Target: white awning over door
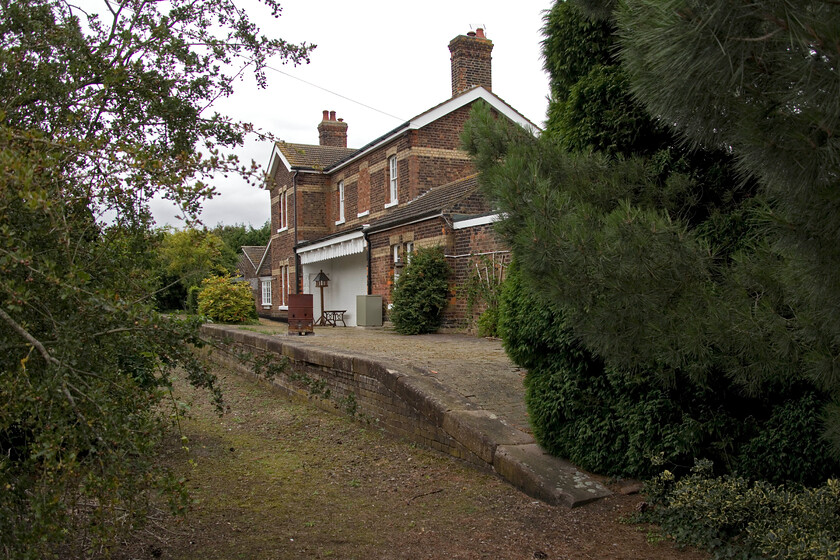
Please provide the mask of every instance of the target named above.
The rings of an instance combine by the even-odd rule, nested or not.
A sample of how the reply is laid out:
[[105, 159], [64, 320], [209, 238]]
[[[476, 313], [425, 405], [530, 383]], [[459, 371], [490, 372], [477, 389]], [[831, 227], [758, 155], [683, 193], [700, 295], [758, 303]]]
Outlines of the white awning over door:
[[358, 231], [296, 249], [302, 264], [309, 264], [351, 255], [362, 253], [365, 249], [364, 232]]

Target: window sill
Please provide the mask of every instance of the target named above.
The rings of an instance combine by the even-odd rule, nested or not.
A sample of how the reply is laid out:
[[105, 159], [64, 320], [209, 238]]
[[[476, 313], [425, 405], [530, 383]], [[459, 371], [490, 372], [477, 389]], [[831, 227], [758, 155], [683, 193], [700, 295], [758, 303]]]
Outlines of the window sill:
[[288, 226], [281, 228], [277, 230], [277, 233], [281, 233], [286, 231], [288, 230]]
[[336, 221], [335, 224], [336, 226], [341, 225], [342, 225], [346, 222], [345, 221], [343, 218], [342, 220]]
[[271, 304], [263, 304], [262, 307], [263, 309], [270, 310], [271, 308]]
[[276, 308], [279, 310], [288, 310], [288, 306], [284, 305], [280, 305]]
[[369, 209], [365, 211], [357, 214], [358, 219], [359, 218], [364, 217], [369, 215], [370, 213]]
[[385, 209], [398, 205], [399, 201], [397, 200], [385, 204], [384, 207]]

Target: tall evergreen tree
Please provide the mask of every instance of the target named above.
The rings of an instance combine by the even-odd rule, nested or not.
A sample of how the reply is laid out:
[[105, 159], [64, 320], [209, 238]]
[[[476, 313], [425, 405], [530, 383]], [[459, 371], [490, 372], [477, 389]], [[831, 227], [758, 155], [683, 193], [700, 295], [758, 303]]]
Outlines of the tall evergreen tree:
[[750, 354], [789, 366], [840, 399], [840, 274], [840, 133], [840, 7], [836, 2], [767, 0], [748, 2], [671, 0], [666, 2], [631, 0], [619, 3], [616, 18], [621, 40], [621, 58], [633, 84], [633, 90], [649, 111], [675, 127], [692, 145], [725, 147], [731, 150], [744, 176], [756, 177], [767, 202], [760, 250], [743, 256], [742, 279], [732, 291], [742, 301], [730, 302], [728, 321], [742, 329], [756, 321], [745, 305], [758, 310], [758, 324], [773, 331], [770, 347], [749, 349]]
[[[698, 390], [713, 389], [733, 420], [717, 427], [710, 416], [696, 426], [709, 432], [692, 452], [709, 452], [715, 445], [732, 455], [735, 440], [744, 456], [729, 463], [759, 475], [761, 460], [744, 458], [760, 447], [772, 454], [772, 445], [759, 428], [791, 403], [816, 402], [823, 408], [840, 386], [825, 369], [820, 377], [812, 374], [816, 362], [830, 359], [837, 337], [807, 311], [830, 302], [820, 284], [803, 282], [811, 272], [804, 259], [792, 259], [778, 236], [780, 208], [763, 175], [739, 163], [740, 175], [733, 170], [732, 157], [739, 157], [739, 143], [719, 140], [726, 127], [694, 117], [710, 109], [724, 122], [732, 110], [715, 100], [720, 91], [689, 68], [696, 57], [720, 49], [713, 26], [693, 2], [580, 2], [609, 18], [593, 22], [572, 2], [557, 2], [546, 20], [545, 62], [552, 78], [552, 107], [546, 133], [537, 140], [495, 118], [485, 109], [476, 110], [463, 138], [482, 172], [482, 184], [507, 217], [499, 229], [513, 247], [523, 280], [536, 295], [557, 308], [579, 343], [610, 370], [655, 381], [662, 388], [680, 386], [685, 379]], [[816, 433], [802, 439], [790, 433], [781, 446], [793, 441], [795, 457], [818, 464], [819, 476], [837, 469]], [[789, 50], [783, 75], [796, 78], [794, 90], [805, 92], [813, 64], [833, 65], [834, 55], [815, 50], [819, 63], [811, 61], [804, 48], [797, 54]], [[764, 24], [764, 34], [746, 34], [732, 26], [732, 39], [751, 44], [769, 33], [783, 43], [794, 40]], [[802, 128], [766, 125], [796, 145], [809, 143]], [[791, 157], [779, 157], [768, 173], [795, 175]], [[685, 129], [708, 129], [691, 150], [682, 148]], [[686, 29], [675, 31], [668, 18], [681, 18], [705, 39], [687, 40]], [[709, 64], [727, 65], [731, 85], [743, 78], [736, 65], [713, 56]], [[823, 75], [816, 77], [815, 99], [838, 85]], [[780, 105], [797, 120], [810, 106], [788, 102]], [[761, 112], [754, 101], [742, 99], [736, 87], [731, 103], [743, 102], [754, 117]], [[752, 54], [757, 66], [774, 75], [773, 59]], [[671, 102], [675, 113], [666, 113], [666, 104], [645, 101], [654, 91]], [[696, 90], [687, 103], [678, 90], [665, 92], [673, 79], [687, 91]], [[821, 259], [829, 259], [837, 245], [824, 237]], [[630, 86], [651, 116], [646, 118], [630, 95]], [[765, 125], [760, 120], [746, 128], [750, 136]], [[656, 56], [663, 70], [646, 73]], [[758, 429], [739, 433], [738, 423]], [[839, 177], [825, 160], [829, 177]], [[645, 47], [647, 59], [632, 49]], [[757, 16], [772, 19], [768, 12], [756, 11]], [[791, 81], [776, 86], [790, 91]], [[611, 114], [610, 107], [625, 107]]]
[[219, 223], [211, 230], [214, 234], [218, 235], [233, 252], [237, 256], [241, 251], [241, 246], [263, 246], [268, 244], [270, 237], [270, 224], [267, 220], [261, 228], [255, 228], [251, 225], [242, 224], [226, 225]]

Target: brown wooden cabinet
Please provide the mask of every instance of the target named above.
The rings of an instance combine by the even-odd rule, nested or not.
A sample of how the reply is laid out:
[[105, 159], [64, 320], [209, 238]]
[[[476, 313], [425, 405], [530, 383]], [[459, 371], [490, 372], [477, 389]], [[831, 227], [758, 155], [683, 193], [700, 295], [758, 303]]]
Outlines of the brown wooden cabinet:
[[299, 334], [314, 333], [313, 298], [313, 294], [290, 294], [288, 302], [288, 328], [289, 334]]

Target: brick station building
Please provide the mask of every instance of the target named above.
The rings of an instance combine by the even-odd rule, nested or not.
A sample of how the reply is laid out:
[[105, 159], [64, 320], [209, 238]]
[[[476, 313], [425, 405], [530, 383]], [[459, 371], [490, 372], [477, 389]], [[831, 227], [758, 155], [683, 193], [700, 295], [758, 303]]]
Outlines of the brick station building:
[[442, 246], [452, 269], [450, 303], [443, 318], [446, 325], [456, 326], [464, 323], [466, 303], [458, 299], [455, 287], [466, 279], [477, 255], [487, 255], [502, 263], [509, 254], [492, 233], [492, 222], [498, 217], [478, 189], [475, 170], [467, 154], [460, 149], [460, 134], [473, 104], [483, 99], [500, 118], [506, 118], [534, 132], [538, 128], [492, 92], [491, 55], [493, 44], [480, 29], [450, 41], [453, 96], [358, 149], [347, 148], [347, 124], [332, 111], [324, 111], [319, 126], [319, 145], [279, 142], [273, 145], [266, 188], [271, 192], [271, 237], [264, 260], [253, 254], [249, 260], [265, 263], [258, 269], [260, 288], [254, 291], [259, 315], [283, 320], [287, 315], [289, 293], [313, 293], [316, 318], [321, 307], [320, 294], [313, 281], [321, 270], [331, 279], [324, 295], [326, 309], [344, 309], [347, 326], [356, 325], [356, 295], [381, 294], [386, 319], [393, 283], [409, 253], [421, 247]]

